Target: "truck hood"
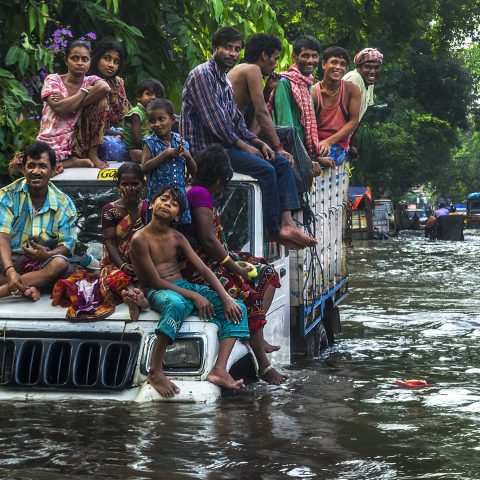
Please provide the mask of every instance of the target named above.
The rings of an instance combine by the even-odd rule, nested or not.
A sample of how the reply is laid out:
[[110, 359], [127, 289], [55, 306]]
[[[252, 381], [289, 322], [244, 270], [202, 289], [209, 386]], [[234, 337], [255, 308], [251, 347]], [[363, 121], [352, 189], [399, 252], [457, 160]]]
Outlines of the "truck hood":
[[[43, 294], [40, 300], [35, 302], [25, 298], [11, 296], [0, 299], [0, 320], [15, 319], [32, 319], [37, 321], [46, 320], [64, 320], [66, 317], [66, 308], [58, 306], [52, 306], [52, 300], [48, 294]], [[116, 308], [114, 313], [108, 317], [108, 321], [115, 321], [124, 322], [129, 319], [128, 307], [124, 304], [120, 304]], [[158, 321], [161, 315], [150, 309], [140, 313], [140, 321]]]

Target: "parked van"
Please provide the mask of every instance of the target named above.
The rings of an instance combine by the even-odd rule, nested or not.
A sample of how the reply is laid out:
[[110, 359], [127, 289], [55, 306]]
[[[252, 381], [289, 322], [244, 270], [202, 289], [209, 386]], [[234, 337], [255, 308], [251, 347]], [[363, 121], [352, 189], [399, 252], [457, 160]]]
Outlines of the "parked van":
[[[185, 402], [213, 402], [221, 396], [221, 389], [205, 380], [213, 365], [218, 351], [217, 327], [194, 316], [187, 317], [176, 340], [168, 349], [164, 362], [165, 372], [180, 387], [180, 393], [171, 399], [162, 398], [145, 380], [155, 339], [154, 330], [160, 315], [152, 310], [142, 311], [137, 322], [129, 323], [128, 309], [122, 303], [109, 318], [92, 322], [73, 322], [65, 318], [66, 309], [51, 305], [51, 297], [45, 292], [37, 303], [14, 296], [0, 299], [0, 323], [3, 329], [0, 344], [0, 399], [24, 399], [46, 400], [69, 399], [112, 400], [143, 402], [154, 400]], [[280, 244], [265, 241], [263, 224], [261, 191], [257, 182], [251, 177], [237, 174], [216, 201], [230, 249], [249, 251], [265, 258], [274, 265], [280, 276], [282, 286], [277, 290], [267, 317], [265, 337], [270, 343], [280, 345], [281, 349], [270, 357], [275, 366], [289, 365], [292, 349], [302, 350], [309, 355], [317, 355], [321, 349], [332, 343], [340, 325], [338, 305], [346, 297], [348, 284], [345, 245], [348, 203], [348, 175], [344, 164], [334, 170], [328, 170], [315, 180], [305, 208], [296, 218], [319, 240], [318, 247], [290, 253]], [[89, 251], [98, 257], [101, 247], [100, 215], [103, 205], [118, 197], [115, 176], [119, 163], [106, 170], [69, 168], [52, 181], [73, 199], [78, 211], [77, 223], [79, 240], [89, 245]], [[257, 364], [248, 344], [237, 342], [227, 364], [232, 377], [254, 382], [257, 378]]]

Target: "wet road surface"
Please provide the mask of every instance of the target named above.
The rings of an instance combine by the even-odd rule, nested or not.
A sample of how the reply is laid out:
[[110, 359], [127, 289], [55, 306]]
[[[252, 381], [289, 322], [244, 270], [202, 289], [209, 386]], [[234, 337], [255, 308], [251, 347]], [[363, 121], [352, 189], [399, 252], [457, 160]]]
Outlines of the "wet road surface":
[[[357, 243], [350, 253], [350, 296], [341, 310], [343, 330], [335, 347], [315, 360], [298, 359], [289, 371], [293, 379], [285, 387], [251, 386], [240, 394], [232, 395], [213, 405], [120, 405], [113, 403], [2, 403], [0, 417], [0, 477], [12, 479], [182, 479], [278, 479], [301, 478], [338, 479], [480, 479], [480, 297], [477, 292], [480, 278], [480, 232], [467, 234], [465, 242], [428, 242], [418, 233], [405, 233], [387, 242]], [[395, 379], [420, 378], [434, 384], [433, 388], [413, 391], [395, 388]]]

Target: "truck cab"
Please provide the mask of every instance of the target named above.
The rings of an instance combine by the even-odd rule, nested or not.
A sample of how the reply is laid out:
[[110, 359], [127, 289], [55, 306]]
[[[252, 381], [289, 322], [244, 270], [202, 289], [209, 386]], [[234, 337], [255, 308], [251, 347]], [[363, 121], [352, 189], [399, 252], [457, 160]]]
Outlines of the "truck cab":
[[[3, 330], [0, 346], [0, 399], [23, 399], [46, 400], [68, 399], [113, 400], [141, 402], [154, 400], [184, 402], [212, 402], [221, 397], [221, 389], [205, 380], [214, 363], [218, 350], [217, 327], [194, 316], [188, 317], [183, 324], [177, 339], [168, 349], [164, 365], [165, 371], [180, 388], [180, 393], [171, 399], [161, 398], [146, 380], [159, 314], [152, 310], [142, 311], [138, 321], [130, 324], [126, 304], [118, 305], [112, 315], [102, 320], [83, 322], [73, 322], [67, 319], [65, 309], [51, 304], [50, 294], [44, 293], [38, 302], [16, 297], [0, 298], [0, 320]], [[305, 225], [319, 241], [318, 247], [298, 252], [289, 252], [277, 243], [264, 241], [261, 192], [257, 182], [251, 177], [237, 174], [216, 199], [229, 248], [251, 252], [266, 259], [276, 267], [282, 286], [277, 291], [267, 315], [265, 339], [282, 347], [271, 355], [271, 362], [277, 366], [289, 365], [292, 348], [313, 355], [332, 342], [339, 329], [338, 304], [345, 298], [347, 287], [345, 237], [347, 222], [347, 206], [348, 174], [343, 165], [333, 172], [326, 172], [316, 179], [304, 209], [297, 214], [297, 220]], [[119, 197], [115, 182], [116, 169], [121, 165], [113, 163], [108, 170], [88, 169], [68, 169], [51, 180], [72, 199], [78, 211], [77, 219], [78, 239], [89, 246], [89, 252], [99, 257], [101, 250], [100, 216], [103, 205]], [[249, 345], [237, 341], [227, 364], [233, 377], [253, 381], [257, 380], [257, 365]]]

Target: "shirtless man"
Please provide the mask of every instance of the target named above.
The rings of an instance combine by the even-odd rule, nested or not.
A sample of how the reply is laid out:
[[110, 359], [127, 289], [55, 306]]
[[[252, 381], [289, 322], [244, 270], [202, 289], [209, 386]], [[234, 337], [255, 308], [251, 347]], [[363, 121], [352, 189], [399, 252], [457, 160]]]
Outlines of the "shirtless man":
[[35, 301], [40, 299], [39, 288], [52, 283], [63, 276], [69, 267], [68, 256], [73, 249], [76, 239], [75, 219], [76, 215], [75, 207], [71, 199], [49, 181], [55, 172], [56, 160], [55, 152], [46, 142], [36, 141], [25, 152], [22, 162], [25, 178], [21, 178], [0, 189], [0, 297], [5, 297], [10, 295], [27, 297]]
[[[242, 379], [235, 381], [226, 369], [227, 361], [237, 339], [248, 339], [249, 335], [246, 308], [243, 304], [234, 300], [227, 294], [222, 285], [196, 254], [184, 236], [170, 226], [173, 221], [181, 217], [185, 208], [185, 200], [183, 194], [173, 186], [165, 186], [158, 191], [152, 202], [152, 220], [146, 227], [135, 233], [131, 241], [130, 254], [133, 266], [141, 285], [152, 308], [162, 314], [156, 329], [157, 339], [152, 353], [148, 378], [149, 382], [162, 397], [172, 397], [179, 392], [178, 387], [165, 376], [162, 367], [167, 347], [173, 342], [185, 318], [193, 312], [206, 321], [212, 321], [218, 326], [219, 344], [219, 353], [215, 364], [206, 379], [213, 384], [234, 390], [245, 387]], [[179, 253], [184, 254], [206, 280], [214, 291], [203, 285], [192, 284], [183, 279], [180, 273], [177, 258]]]
[[[267, 105], [270, 89], [269, 85], [271, 81], [275, 81], [273, 75], [278, 63], [282, 46], [280, 40], [271, 35], [261, 33], [250, 37], [245, 47], [244, 58], [245, 62], [234, 67], [228, 74], [234, 93], [235, 101], [245, 118], [248, 129], [265, 140], [274, 151], [287, 158], [293, 167], [294, 161], [293, 156], [285, 150], [276, 133], [271, 116], [268, 110]], [[263, 77], [267, 77], [267, 87], [263, 87]]]

